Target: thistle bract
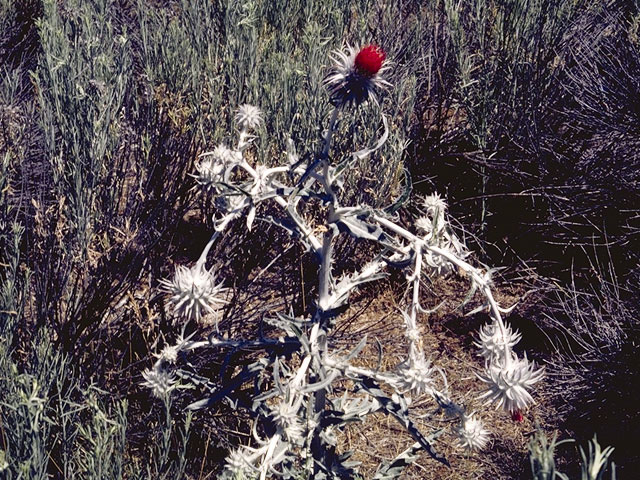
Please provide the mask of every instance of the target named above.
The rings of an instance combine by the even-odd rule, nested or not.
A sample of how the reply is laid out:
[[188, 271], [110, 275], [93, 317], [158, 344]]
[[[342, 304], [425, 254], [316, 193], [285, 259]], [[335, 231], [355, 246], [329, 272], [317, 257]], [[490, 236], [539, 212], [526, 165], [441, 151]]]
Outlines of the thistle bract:
[[506, 325], [503, 333], [495, 322], [482, 326], [479, 332], [479, 341], [474, 343], [480, 350], [479, 354], [489, 360], [496, 358], [500, 358], [504, 351], [508, 351], [519, 342], [521, 335], [518, 331], [514, 331]]
[[155, 365], [152, 369], [148, 369], [142, 373], [144, 380], [141, 385], [151, 389], [154, 396], [161, 398], [166, 396], [174, 389], [177, 382], [174, 375], [170, 372], [164, 369], [160, 365]]
[[400, 391], [409, 392], [414, 395], [419, 396], [425, 394], [431, 394], [436, 387], [435, 373], [437, 372], [437, 368], [421, 354], [411, 362], [411, 365], [401, 366], [399, 370], [401, 380], [398, 385]]

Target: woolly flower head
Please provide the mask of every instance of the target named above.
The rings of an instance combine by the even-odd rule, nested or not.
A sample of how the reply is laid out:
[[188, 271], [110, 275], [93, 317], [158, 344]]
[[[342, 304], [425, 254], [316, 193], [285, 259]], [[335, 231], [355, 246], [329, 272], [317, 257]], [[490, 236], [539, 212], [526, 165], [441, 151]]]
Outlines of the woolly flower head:
[[178, 316], [199, 321], [205, 313], [214, 313], [217, 305], [224, 304], [225, 300], [221, 296], [225, 290], [221, 284], [216, 285], [213, 273], [199, 265], [192, 268], [177, 266], [173, 280], [161, 280], [161, 288], [171, 296], [169, 300]]
[[175, 388], [176, 380], [172, 373], [158, 366], [153, 368], [150, 370], [145, 370], [142, 374], [145, 380], [142, 385], [152, 389], [153, 395], [159, 398], [163, 398], [171, 392]]
[[333, 64], [331, 71], [324, 80], [325, 85], [330, 93], [330, 100], [333, 105], [340, 107], [349, 104], [359, 105], [371, 99], [377, 103], [376, 90], [391, 85], [380, 76], [387, 68], [384, 64], [387, 54], [377, 45], [368, 45], [359, 49], [347, 46], [345, 51], [335, 51], [332, 56]]
[[257, 471], [253, 465], [246, 449], [241, 447], [231, 451], [227, 457], [225, 463], [225, 470], [220, 478], [225, 479], [248, 479], [256, 477], [255, 473]]
[[216, 184], [224, 180], [225, 171], [230, 167], [241, 162], [242, 157], [240, 152], [236, 152], [230, 149], [223, 144], [219, 144], [213, 151], [204, 153], [200, 155], [201, 160], [196, 166], [197, 174], [194, 176], [197, 182], [206, 189], [214, 188]]
[[459, 446], [470, 451], [477, 450], [482, 450], [488, 442], [490, 433], [484, 427], [482, 422], [478, 419], [474, 418], [474, 414], [468, 415], [462, 415], [462, 416], [460, 425], [456, 428], [455, 432], [457, 436], [457, 442]]
[[215, 163], [225, 165], [234, 164], [240, 162], [242, 158], [240, 153], [234, 151], [229, 148], [224, 144], [220, 144], [215, 147], [213, 151], [200, 155], [203, 156], [210, 156]]
[[534, 401], [528, 389], [543, 378], [545, 372], [542, 368], [536, 369], [535, 364], [525, 358], [511, 358], [507, 365], [499, 361], [489, 364], [484, 375], [477, 375], [480, 379], [487, 384], [487, 389], [480, 397], [486, 404], [495, 403], [497, 408], [501, 407], [508, 412], [512, 413], [526, 409]]
[[289, 440], [294, 443], [302, 443], [304, 439], [303, 440], [304, 427], [298, 415], [297, 408], [284, 401], [283, 402], [272, 408], [271, 412], [274, 422], [284, 433]]
[[436, 380], [435, 381], [434, 375], [438, 369], [432, 365], [430, 361], [425, 358], [424, 355], [416, 355], [410, 365], [407, 364], [400, 367], [400, 372], [401, 381], [400, 390], [404, 391], [408, 391], [417, 396], [426, 393], [432, 394]]
[[169, 363], [174, 364], [178, 361], [178, 355], [180, 351], [179, 346], [175, 345], [166, 345], [159, 354], [155, 355], [162, 361]]
[[163, 362], [170, 364], [176, 364], [181, 352], [191, 350], [195, 342], [192, 342], [191, 339], [194, 334], [192, 334], [185, 338], [182, 334], [179, 337], [174, 345], [166, 344], [159, 353], [153, 355], [158, 358], [161, 364]]
[[423, 205], [429, 215], [433, 216], [437, 210], [443, 212], [447, 209], [447, 205], [443, 198], [437, 193], [435, 193], [430, 195], [426, 195], [423, 200]]
[[205, 189], [212, 189], [222, 178], [225, 168], [224, 164], [217, 163], [214, 159], [209, 157], [210, 158], [205, 158], [196, 165], [197, 174], [195, 176], [197, 182]]
[[502, 356], [505, 351], [509, 351], [518, 343], [521, 338], [521, 334], [517, 331], [512, 331], [509, 326], [505, 326], [505, 333], [504, 337], [497, 323], [493, 322], [482, 326], [479, 332], [479, 341], [474, 343], [480, 349], [480, 353], [485, 359], [490, 360]]
[[447, 207], [447, 205], [443, 198], [440, 197], [438, 193], [433, 193], [435, 194], [425, 196], [423, 201], [423, 205], [426, 211], [427, 215], [432, 221], [438, 223], [437, 228], [443, 228], [445, 221], [445, 214]]
[[258, 107], [248, 104], [244, 104], [239, 107], [236, 114], [235, 119], [241, 130], [255, 130], [263, 123], [262, 111]]

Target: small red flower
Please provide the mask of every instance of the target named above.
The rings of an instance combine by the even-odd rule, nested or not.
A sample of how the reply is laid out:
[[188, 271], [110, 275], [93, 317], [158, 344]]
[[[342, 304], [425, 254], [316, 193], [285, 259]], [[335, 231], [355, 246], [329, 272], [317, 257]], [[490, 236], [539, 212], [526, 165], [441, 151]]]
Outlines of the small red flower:
[[355, 57], [355, 67], [360, 74], [370, 77], [372, 77], [378, 73], [386, 57], [386, 53], [377, 45], [369, 45], [362, 48]]
[[512, 420], [516, 422], [522, 422], [524, 418], [523, 415], [520, 410], [514, 410], [516, 411], [512, 412]]

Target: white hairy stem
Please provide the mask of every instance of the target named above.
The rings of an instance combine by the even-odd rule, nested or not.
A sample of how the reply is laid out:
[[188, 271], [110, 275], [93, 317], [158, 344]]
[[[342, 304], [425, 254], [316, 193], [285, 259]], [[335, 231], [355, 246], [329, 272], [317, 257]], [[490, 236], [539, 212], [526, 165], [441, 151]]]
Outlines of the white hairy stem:
[[196, 267], [201, 269], [205, 265], [207, 258], [209, 252], [220, 233], [220, 231], [214, 231], [214, 232], [209, 241], [203, 250], [197, 262]]
[[327, 158], [329, 153], [332, 137], [336, 124], [339, 111], [339, 107], [334, 107], [330, 119], [329, 125], [325, 135], [322, 153], [322, 158]]
[[[463, 271], [471, 276], [473, 281], [479, 286], [489, 305], [491, 313], [498, 325], [504, 344], [507, 345], [507, 332], [497, 303], [493, 297], [491, 290], [488, 283], [480, 272], [480, 270], [456, 256], [447, 250], [434, 246], [430, 246], [421, 238], [413, 234], [407, 230], [379, 215], [374, 215], [374, 220], [380, 224], [393, 232], [409, 241], [414, 245], [421, 245], [422, 249], [430, 251], [444, 258]], [[503, 351], [503, 358], [505, 367], [509, 366], [512, 360], [511, 352], [507, 347]]]
[[328, 228], [323, 237], [323, 242], [321, 252], [321, 263], [319, 271], [319, 284], [318, 303], [321, 310], [325, 311], [330, 308], [331, 288], [331, 271], [333, 251], [333, 241], [336, 234], [334, 226], [329, 223]]
[[413, 289], [410, 310], [408, 317], [409, 323], [407, 327], [409, 334], [409, 356], [410, 368], [414, 367], [415, 360], [419, 347], [416, 343], [415, 337], [412, 333], [418, 331], [417, 322], [417, 316], [419, 304], [420, 281], [422, 262], [422, 254], [421, 243], [417, 242], [414, 244], [415, 252], [415, 258], [414, 271], [412, 277]]

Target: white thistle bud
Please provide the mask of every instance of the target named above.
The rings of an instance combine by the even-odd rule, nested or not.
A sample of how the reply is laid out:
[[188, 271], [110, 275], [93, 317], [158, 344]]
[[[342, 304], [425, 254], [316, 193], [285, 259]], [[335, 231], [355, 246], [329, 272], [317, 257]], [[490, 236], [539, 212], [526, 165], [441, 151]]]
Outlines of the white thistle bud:
[[229, 148], [224, 144], [220, 144], [215, 147], [213, 151], [207, 152], [200, 155], [200, 157], [210, 157], [217, 164], [226, 165], [224, 166], [237, 164], [242, 161], [242, 154]]
[[177, 382], [172, 372], [170, 372], [158, 366], [154, 366], [154, 368], [145, 370], [142, 374], [145, 380], [142, 385], [152, 389], [153, 395], [159, 398], [163, 398], [169, 394], [174, 389]]
[[485, 359], [490, 360], [501, 357], [505, 351], [511, 351], [512, 347], [516, 345], [521, 338], [521, 334], [517, 330], [513, 332], [509, 326], [505, 326], [505, 333], [504, 338], [498, 325], [495, 322], [483, 325], [480, 329], [479, 334], [479, 342], [473, 342], [480, 349], [480, 353]]
[[438, 193], [433, 193], [435, 194], [425, 196], [423, 200], [423, 204], [426, 211], [429, 216], [433, 219], [437, 219], [444, 218], [444, 214], [447, 208], [446, 202], [440, 197]]
[[271, 410], [271, 414], [276, 425], [282, 430], [289, 441], [296, 444], [300, 444], [305, 440], [303, 439], [304, 427], [298, 416], [298, 412], [296, 407], [288, 404], [287, 402], [282, 402]]
[[180, 352], [179, 346], [166, 345], [162, 350], [159, 355], [156, 355], [160, 360], [168, 363], [175, 364], [177, 361], [179, 350]]
[[461, 424], [456, 428], [455, 432], [458, 438], [457, 439], [458, 446], [469, 451], [484, 449], [489, 440], [490, 433], [484, 427], [482, 422], [478, 419], [474, 418], [474, 414], [469, 415], [463, 414], [461, 417]]
[[503, 361], [497, 361], [488, 364], [484, 375], [477, 375], [480, 379], [487, 384], [487, 390], [478, 398], [485, 399], [485, 404], [495, 403], [497, 408], [501, 407], [512, 414], [524, 410], [534, 401], [528, 389], [544, 377], [544, 368], [536, 369], [535, 364], [525, 357], [521, 359], [514, 357], [505, 365]]
[[238, 164], [242, 161], [242, 153], [231, 150], [225, 144], [220, 144], [212, 151], [203, 153], [199, 156], [202, 160], [196, 165], [197, 174], [194, 176], [197, 182], [206, 189], [214, 188], [216, 184], [225, 180], [225, 176], [231, 167]]
[[197, 173], [195, 176], [196, 181], [205, 189], [213, 189], [217, 183], [221, 181], [225, 168], [224, 164], [216, 162], [214, 158], [208, 157], [200, 161], [196, 166]]
[[238, 108], [235, 119], [239, 126], [241, 130], [255, 130], [262, 124], [263, 120], [262, 115], [262, 111], [258, 107], [248, 104], [244, 104]]
[[411, 365], [407, 364], [400, 366], [399, 371], [401, 379], [399, 387], [401, 391], [410, 392], [414, 395], [419, 396], [425, 393], [432, 395], [436, 381], [433, 375], [438, 369], [432, 365], [430, 361], [425, 358], [423, 354], [419, 354], [411, 361]]
[[256, 473], [257, 471], [253, 465], [250, 458], [248, 456], [245, 448], [240, 447], [231, 451], [225, 460], [225, 470], [221, 478], [226, 479], [251, 479], [257, 477]]
[[216, 285], [213, 273], [201, 266], [197, 265], [192, 268], [178, 266], [173, 280], [161, 280], [161, 288], [170, 295], [170, 301], [177, 316], [199, 321], [205, 313], [214, 313], [218, 305], [226, 303], [221, 296], [225, 289], [220, 284]]

